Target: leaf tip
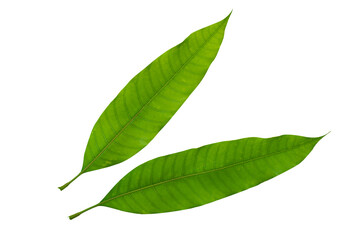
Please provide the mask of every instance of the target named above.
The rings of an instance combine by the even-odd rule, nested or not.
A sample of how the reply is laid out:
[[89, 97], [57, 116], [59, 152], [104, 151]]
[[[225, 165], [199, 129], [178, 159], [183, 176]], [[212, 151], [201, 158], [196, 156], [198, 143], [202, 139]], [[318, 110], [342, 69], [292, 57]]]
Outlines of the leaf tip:
[[331, 133], [331, 131], [330, 131], [324, 135], [322, 136], [324, 137]]
[[315, 140], [315, 144], [316, 144], [326, 136], [330, 133], [332, 132], [330, 130], [329, 132], [319, 137], [317, 137], [311, 138]]
[[325, 134], [319, 137], [319, 141], [320, 140], [332, 132], [330, 131]]
[[231, 11], [224, 20], [225, 21], [227, 22], [229, 19], [233, 11], [232, 9]]

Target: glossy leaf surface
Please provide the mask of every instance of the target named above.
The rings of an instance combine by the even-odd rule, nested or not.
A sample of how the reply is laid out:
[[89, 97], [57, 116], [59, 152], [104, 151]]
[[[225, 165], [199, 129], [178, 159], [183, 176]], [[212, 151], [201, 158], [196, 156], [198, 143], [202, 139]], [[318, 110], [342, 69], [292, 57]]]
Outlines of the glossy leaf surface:
[[248, 138], [217, 143], [157, 158], [147, 162], [135, 168], [117, 183], [101, 202], [92, 207], [71, 216], [70, 219], [96, 206], [104, 206], [134, 213], [160, 213], [187, 209], [206, 204], [242, 191], [257, 185], [286, 171], [300, 163], [311, 151], [316, 144], [322, 137], [312, 138], [290, 135], [284, 135], [279, 137], [269, 138]]
[[230, 15], [223, 20], [193, 33], [181, 43], [163, 54], [155, 60], [131, 80], [105, 110], [96, 123], [92, 131], [86, 148], [82, 170], [74, 179], [60, 188], [61, 190], [83, 173], [111, 166], [127, 160], [147, 145], [172, 117], [198, 85], [206, 73], [210, 65], [215, 58], [223, 39], [226, 25]]

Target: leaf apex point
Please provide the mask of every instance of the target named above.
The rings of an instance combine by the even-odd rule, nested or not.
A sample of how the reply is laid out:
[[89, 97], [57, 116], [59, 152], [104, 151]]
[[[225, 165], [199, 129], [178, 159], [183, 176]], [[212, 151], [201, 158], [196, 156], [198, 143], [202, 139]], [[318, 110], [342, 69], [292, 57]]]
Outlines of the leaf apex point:
[[228, 20], [230, 17], [233, 11], [232, 9], [231, 11], [224, 20], [228, 21]]
[[322, 138], [326, 136], [332, 132], [330, 131], [325, 134], [320, 137]]

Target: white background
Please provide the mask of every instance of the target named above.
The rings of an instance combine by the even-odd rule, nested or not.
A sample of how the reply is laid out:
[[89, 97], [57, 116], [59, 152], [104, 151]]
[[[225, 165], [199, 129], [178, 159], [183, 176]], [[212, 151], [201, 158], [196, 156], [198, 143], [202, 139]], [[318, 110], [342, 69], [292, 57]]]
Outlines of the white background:
[[[278, 239], [359, 239], [360, 127], [359, 105], [360, 55], [360, 1], [305, 0], [221, 1], [134, 1], [11, 1], [1, 0], [0, 5], [0, 99], [1, 108], [0, 143], [1, 148], [0, 193], [0, 239]], [[293, 134], [314, 137], [321, 135], [333, 131], [321, 141], [303, 163], [283, 174], [256, 187], [219, 201], [194, 209], [157, 215], [137, 215], [103, 207], [95, 208], [70, 222], [67, 216], [96, 203], [128, 172], [136, 166], [155, 157], [219, 141], [250, 137], [270, 137], [286, 134]], [[80, 172], [84, 150], [93, 125], [104, 109], [131, 78], [162, 53], [180, 42], [192, 32], [222, 19], [233, 9], [227, 28], [224, 41], [216, 58], [202, 82], [172, 119], [149, 145], [130, 160], [113, 167], [85, 174], [61, 193], [57, 188]]]

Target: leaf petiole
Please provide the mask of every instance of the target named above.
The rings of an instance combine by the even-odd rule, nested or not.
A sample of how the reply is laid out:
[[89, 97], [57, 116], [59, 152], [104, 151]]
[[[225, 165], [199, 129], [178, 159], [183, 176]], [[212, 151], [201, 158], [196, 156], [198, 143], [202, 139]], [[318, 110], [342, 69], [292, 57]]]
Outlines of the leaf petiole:
[[59, 187], [58, 188], [62, 191], [63, 190], [69, 185], [83, 173], [84, 172], [81, 172], [77, 175], [71, 180], [63, 185]]
[[77, 217], [83, 213], [89, 210], [98, 206], [99, 206], [99, 204], [95, 204], [97, 205], [94, 205], [88, 208], [81, 211], [70, 216], [69, 217], [70, 221], [71, 220]]

